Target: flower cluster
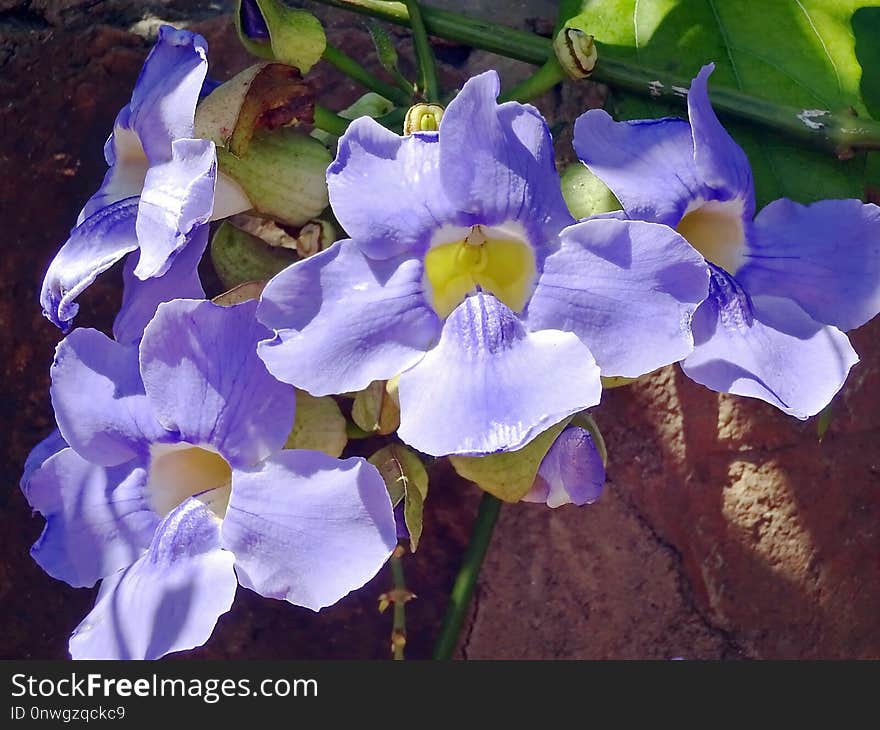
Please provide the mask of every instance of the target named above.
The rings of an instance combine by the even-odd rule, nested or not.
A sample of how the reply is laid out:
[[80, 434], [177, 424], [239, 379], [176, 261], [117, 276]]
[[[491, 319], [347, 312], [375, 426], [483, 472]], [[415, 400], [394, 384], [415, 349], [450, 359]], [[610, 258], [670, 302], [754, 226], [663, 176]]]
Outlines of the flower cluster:
[[597, 500], [605, 482], [604, 447], [584, 412], [600, 403], [603, 377], [635, 378], [678, 361], [688, 376], [714, 390], [760, 398], [801, 419], [821, 411], [840, 388], [857, 358], [844, 331], [861, 325], [880, 311], [880, 208], [854, 200], [824, 201], [807, 206], [779, 199], [755, 216], [754, 189], [746, 156], [717, 121], [708, 99], [709, 65], [694, 79], [688, 98], [689, 118], [615, 122], [603, 111], [588, 111], [575, 122], [577, 156], [617, 195], [623, 210], [575, 221], [562, 196], [550, 130], [534, 106], [498, 101], [499, 79], [493, 71], [471, 78], [427, 130], [399, 136], [368, 116], [355, 119], [341, 137], [325, 178], [332, 212], [348, 236], [287, 266], [239, 303], [208, 301], [197, 271], [209, 239], [209, 223], [260, 207], [223, 168], [216, 143], [196, 136], [196, 105], [213, 87], [207, 83], [206, 43], [199, 35], [164, 26], [105, 148], [109, 170], [46, 274], [41, 300], [46, 317], [68, 333], [77, 311], [76, 296], [122, 258], [125, 291], [111, 338], [93, 329], [73, 329], [58, 346], [52, 368], [51, 396], [58, 430], [32, 451], [21, 483], [28, 502], [47, 519], [32, 556], [48, 573], [77, 587], [102, 583], [95, 607], [71, 636], [74, 658], [153, 658], [205, 643], [240, 586], [317, 611], [369, 581], [402, 538], [419, 539], [403, 518], [426, 494], [402, 489], [369, 462], [290, 446], [300, 420], [297, 389], [314, 397], [357, 394], [353, 415], [376, 393], [375, 428], [430, 456], [449, 456], [461, 473], [497, 472], [482, 487], [511, 501], [583, 505]]

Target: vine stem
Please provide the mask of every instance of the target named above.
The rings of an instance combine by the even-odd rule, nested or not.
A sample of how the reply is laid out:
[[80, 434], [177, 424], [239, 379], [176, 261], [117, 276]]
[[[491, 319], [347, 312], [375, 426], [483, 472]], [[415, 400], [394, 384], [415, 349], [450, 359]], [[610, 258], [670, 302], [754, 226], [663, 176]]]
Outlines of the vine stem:
[[[710, 95], [716, 110], [731, 117], [757, 124], [815, 146], [833, 151], [840, 157], [850, 156], [854, 151], [880, 150], [880, 121], [824, 110], [810, 110], [781, 105], [734, 90], [715, 88]], [[430, 34], [540, 66], [553, 56], [552, 42], [549, 38], [423, 5], [421, 12], [426, 30]], [[685, 105], [690, 81], [612, 57], [607, 47], [600, 47], [598, 64], [592, 76], [594, 80], [644, 96]], [[322, 4], [371, 16], [403, 26], [411, 25], [405, 4], [383, 0], [316, 0]]]
[[405, 0], [408, 18], [412, 30], [414, 43], [419, 70], [421, 91], [426, 101], [430, 103], [439, 103], [440, 97], [438, 75], [435, 56], [430, 44], [418, 0]]
[[437, 660], [446, 660], [451, 658], [457, 646], [462, 625], [472, 598], [476, 582], [500, 511], [501, 501], [488, 493], [484, 492], [473, 527], [471, 537], [460, 568], [451, 591], [449, 604], [435, 645], [433, 658]]
[[392, 631], [391, 638], [392, 656], [394, 660], [404, 660], [404, 656], [406, 640], [406, 627], [405, 604], [413, 595], [407, 590], [402, 558], [405, 552], [404, 548], [398, 545], [392, 554], [390, 561], [393, 587], [391, 601], [393, 605]]
[[412, 98], [396, 86], [385, 82], [371, 73], [358, 62], [337, 48], [328, 44], [325, 49], [322, 57], [336, 68], [368, 89], [379, 94], [399, 106], [409, 106]]

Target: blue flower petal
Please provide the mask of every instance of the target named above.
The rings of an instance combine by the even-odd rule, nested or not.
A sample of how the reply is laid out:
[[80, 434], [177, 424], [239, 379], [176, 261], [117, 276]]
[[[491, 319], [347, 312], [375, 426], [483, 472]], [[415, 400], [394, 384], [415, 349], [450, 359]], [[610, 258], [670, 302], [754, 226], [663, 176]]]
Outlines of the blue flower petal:
[[393, 513], [386, 487], [377, 470], [361, 458], [337, 460], [315, 451], [289, 450], [272, 457], [255, 469], [234, 472], [231, 500], [222, 527], [222, 545], [234, 553], [236, 570], [241, 584], [267, 597], [281, 599], [316, 611], [337, 601], [372, 578], [388, 559], [397, 542]]
[[252, 300], [232, 307], [223, 307], [207, 301], [177, 300], [159, 305], [156, 315], [146, 328], [140, 347], [140, 365], [147, 397], [158, 419], [167, 429], [179, 432], [181, 441], [212, 446], [234, 467], [249, 467], [281, 449], [289, 434], [294, 419], [295, 397], [293, 388], [274, 379], [257, 356], [256, 343], [270, 334], [255, 318], [257, 302]]
[[710, 295], [693, 318], [695, 350], [682, 364], [682, 370], [692, 379], [715, 391], [759, 398], [800, 419], [805, 419], [821, 411], [841, 388], [849, 371], [858, 359], [846, 335], [835, 328], [817, 323], [792, 300], [770, 296], [749, 296], [733, 278], [713, 267]]
[[232, 554], [220, 548], [220, 526], [212, 512], [196, 498], [188, 498], [161, 522], [147, 552], [130, 566], [104, 579], [93, 609], [77, 628], [70, 639], [70, 652], [73, 659], [157, 659], [168, 653], [192, 648], [203, 644], [210, 636], [219, 617], [231, 607], [237, 586]]
[[446, 196], [439, 172], [440, 152], [436, 133], [399, 137], [368, 117], [362, 117], [352, 122], [339, 141], [337, 156], [328, 169], [327, 178], [331, 207], [342, 226], [368, 256], [378, 259], [396, 256], [406, 252], [420, 252], [427, 247], [433, 230], [452, 217], [454, 212]]
[[781, 198], [765, 207], [756, 218], [753, 237], [746, 252], [744, 265], [737, 273], [737, 277], [750, 292], [787, 297], [795, 301], [816, 320], [847, 330], [860, 326], [880, 312], [880, 207], [855, 200], [824, 200], [806, 206]]
[[440, 125], [440, 170], [446, 194], [457, 212], [456, 224], [469, 226], [479, 224], [491, 226], [514, 221], [524, 226], [536, 251], [550, 244], [561, 229], [574, 222], [562, 197], [551, 135], [544, 119], [534, 107], [514, 102], [497, 104], [500, 82], [496, 71], [489, 71], [468, 80], [446, 109]]
[[403, 256], [382, 260], [371, 260], [364, 255], [353, 241], [342, 241], [321, 253], [289, 267], [274, 277], [263, 292], [258, 312], [260, 320], [278, 333], [274, 339], [259, 344], [259, 352], [270, 371], [279, 379], [318, 395], [360, 390], [374, 380], [390, 379], [420, 360], [439, 337], [440, 321], [425, 299], [422, 282], [423, 270], [420, 260]]
[[69, 238], [51, 263], [44, 279], [40, 298], [44, 315], [63, 331], [68, 329], [78, 310], [75, 300], [98, 276], [138, 246], [135, 228], [138, 198], [126, 198], [98, 211], [86, 219], [72, 231]]
[[553, 330], [528, 332], [515, 314], [491, 295], [480, 292], [465, 299], [445, 322], [439, 344], [414, 367], [400, 377], [399, 388], [401, 412], [400, 437], [416, 449], [435, 456], [450, 454], [475, 455], [519, 449], [540, 433], [570, 414], [598, 403], [601, 395], [599, 371], [588, 348], [572, 333]]
[[139, 254], [133, 254], [126, 260], [123, 270], [124, 291], [122, 304], [113, 324], [113, 333], [116, 340], [123, 343], [134, 343], [140, 340], [146, 326], [153, 317], [159, 304], [178, 298], [202, 299], [205, 295], [198, 272], [199, 263], [208, 243], [209, 226], [199, 226], [190, 236], [187, 245], [174, 259], [170, 267], [163, 276], [142, 280], [133, 274], [139, 259]]
[[29, 504], [46, 518], [45, 528], [31, 550], [32, 557], [50, 575], [75, 587], [87, 587], [134, 562], [147, 548], [160, 519], [150, 507], [145, 490], [146, 470], [137, 460], [112, 467], [102, 467], [86, 461], [71, 448], [65, 448], [49, 458], [30, 477], [26, 491]]
[[694, 311], [707, 295], [708, 273], [704, 260], [686, 241], [668, 227], [651, 223], [604, 218], [587, 220], [565, 229], [560, 236], [562, 246], [545, 261], [544, 269], [528, 309], [528, 325], [534, 329], [555, 329], [573, 332], [589, 347], [604, 375], [635, 377], [685, 357], [692, 350], [693, 342], [689, 324]]
[[165, 437], [165, 431], [156, 419], [148, 402], [139, 372], [137, 347], [124, 345], [111, 340], [102, 333], [92, 329], [76, 329], [58, 345], [51, 371], [52, 382], [50, 392], [58, 426], [65, 440], [83, 457], [93, 463], [110, 466], [120, 464], [145, 453], [147, 442]]

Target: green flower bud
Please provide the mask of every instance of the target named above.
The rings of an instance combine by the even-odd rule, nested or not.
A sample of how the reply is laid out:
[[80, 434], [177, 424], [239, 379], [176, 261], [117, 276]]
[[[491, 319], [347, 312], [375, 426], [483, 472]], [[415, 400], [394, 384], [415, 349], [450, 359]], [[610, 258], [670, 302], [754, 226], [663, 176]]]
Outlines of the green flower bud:
[[304, 10], [289, 7], [279, 0], [238, 0], [235, 15], [235, 24], [242, 44], [251, 53], [262, 58], [272, 59], [299, 68], [304, 74], [322, 57], [326, 46], [326, 36], [320, 22], [312, 15]]
[[224, 287], [231, 289], [247, 282], [266, 281], [298, 259], [295, 253], [283, 248], [271, 247], [259, 238], [238, 228], [227, 222], [223, 222], [217, 229], [211, 241], [210, 256], [215, 270]]
[[438, 131], [441, 120], [444, 112], [444, 108], [437, 104], [420, 103], [410, 107], [405, 118], [403, 128], [404, 135], [409, 135], [418, 132], [425, 132]]
[[255, 133], [242, 157], [218, 148], [217, 153], [220, 170], [239, 184], [253, 205], [253, 209], [262, 216], [270, 218], [282, 224], [299, 227], [318, 217], [329, 204], [329, 199], [326, 181], [326, 171], [332, 159], [331, 154], [323, 144], [306, 134], [292, 129], [281, 129], [271, 132], [262, 130]]
[[519, 450], [476, 457], [449, 456], [449, 461], [459, 475], [473, 482], [483, 490], [507, 502], [516, 502], [522, 499], [532, 487], [543, 459], [557, 438], [573, 418], [569, 417], [540, 434], [528, 444]]
[[582, 79], [590, 76], [596, 65], [598, 54], [594, 41], [594, 37], [581, 29], [567, 24], [555, 37], [553, 43], [553, 49], [561, 66], [568, 76], [573, 79]]
[[580, 220], [601, 213], [621, 210], [622, 206], [609, 188], [582, 163], [578, 162], [566, 168], [561, 177], [562, 194], [573, 217]]
[[296, 389], [296, 412], [294, 425], [284, 448], [312, 450], [320, 451], [334, 458], [340, 457], [348, 441], [346, 433], [346, 420], [334, 399], [328, 396], [317, 397]]
[[357, 393], [352, 408], [352, 419], [358, 427], [367, 432], [373, 432], [382, 435], [390, 434], [398, 429], [400, 421], [400, 413], [399, 402], [397, 398], [397, 378], [390, 381], [374, 381], [365, 389]]
[[261, 239], [270, 246], [294, 250], [302, 259], [330, 247], [337, 239], [338, 233], [332, 222], [322, 219], [310, 220], [298, 229], [283, 226], [272, 220], [248, 214], [239, 214], [228, 220], [237, 228]]

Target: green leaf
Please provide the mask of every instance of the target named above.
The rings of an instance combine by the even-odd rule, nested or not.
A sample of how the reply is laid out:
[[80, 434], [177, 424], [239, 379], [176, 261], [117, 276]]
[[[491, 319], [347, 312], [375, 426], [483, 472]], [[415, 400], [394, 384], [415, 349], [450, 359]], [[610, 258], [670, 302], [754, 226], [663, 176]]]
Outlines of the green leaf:
[[423, 511], [428, 492], [428, 476], [422, 461], [416, 453], [402, 444], [393, 443], [386, 446], [373, 454], [368, 461], [377, 468], [384, 480], [394, 507], [404, 500], [404, 519], [410, 535], [410, 548], [415, 553], [423, 528]]
[[517, 451], [493, 454], [477, 457], [449, 456], [449, 461], [459, 475], [477, 484], [480, 488], [504, 501], [513, 502], [519, 501], [532, 487], [540, 465], [555, 440], [572, 419], [569, 417], [543, 432], [528, 444]]
[[[579, 20], [587, 25], [599, 45], [599, 64], [602, 58], [623, 60], [689, 79], [708, 61], [717, 63], [709, 88], [724, 86], [778, 103], [806, 109], [853, 110], [861, 116], [877, 109], [876, 76], [865, 81], [858, 58], [876, 58], [877, 36], [866, 35], [877, 22], [872, 13], [866, 18], [861, 0], [776, 0], [759, 3], [750, 0], [585, 0]], [[741, 124], [729, 125], [729, 130], [746, 151], [752, 164], [759, 206], [783, 195], [805, 203], [824, 198], [862, 197], [866, 180], [866, 155], [842, 162], [827, 153], [806, 149], [786, 138]], [[619, 119], [681, 115], [681, 110], [628, 94], [615, 94], [611, 109]]]
[[228, 222], [222, 222], [214, 233], [210, 248], [210, 255], [214, 268], [224, 287], [231, 289], [246, 282], [266, 281], [298, 259], [296, 252], [285, 249], [272, 247], [259, 238], [239, 229]]
[[281, 0], [252, 0], [262, 14], [270, 35], [270, 43], [257, 39], [251, 39], [243, 31], [241, 20], [241, 8], [242, 0], [237, 1], [235, 16], [235, 25], [242, 43], [247, 50], [258, 57], [272, 59], [296, 67], [305, 73], [320, 59], [326, 46], [326, 38], [324, 30], [319, 21], [312, 15], [304, 10], [287, 7]]
[[295, 422], [284, 448], [291, 449], [302, 449], [320, 451], [336, 459], [341, 455], [347, 443], [346, 421], [334, 399], [328, 396], [317, 397], [296, 389], [296, 411]]

